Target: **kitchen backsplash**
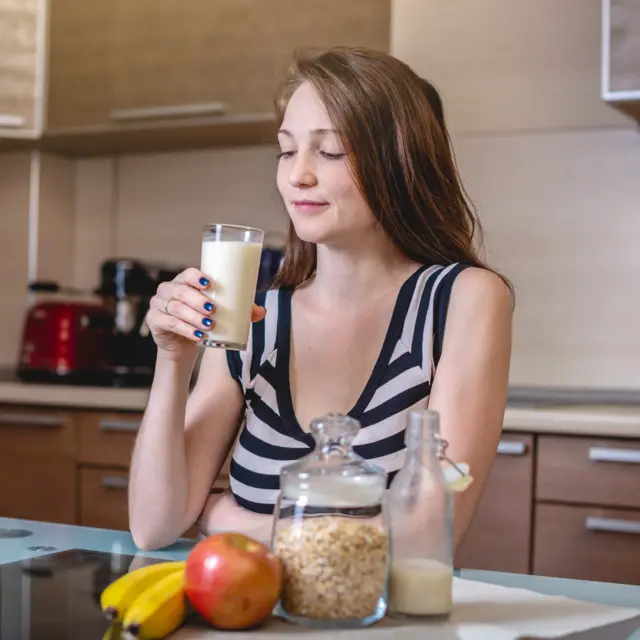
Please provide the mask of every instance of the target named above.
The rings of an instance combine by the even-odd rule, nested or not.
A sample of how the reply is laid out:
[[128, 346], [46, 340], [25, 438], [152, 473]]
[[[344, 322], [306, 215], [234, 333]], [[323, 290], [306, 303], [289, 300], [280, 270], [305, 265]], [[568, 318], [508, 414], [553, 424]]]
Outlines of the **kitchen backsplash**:
[[[484, 220], [488, 260], [514, 282], [517, 295], [511, 381], [518, 385], [640, 388], [640, 295], [640, 251], [636, 248], [640, 232], [640, 135], [631, 127], [493, 135], [462, 135], [454, 138], [457, 157], [467, 188]], [[38, 257], [35, 273], [70, 279], [75, 286], [92, 287], [97, 283], [99, 263], [108, 256], [128, 256], [184, 264], [198, 264], [200, 229], [204, 223], [215, 221], [250, 224], [274, 231], [286, 230], [286, 215], [275, 188], [276, 147], [262, 147], [72, 161], [46, 156], [40, 158], [42, 189], [37, 239]], [[4, 260], [0, 313], [0, 362], [14, 364], [29, 265], [27, 249], [29, 224], [28, 187], [18, 187], [30, 167], [28, 153], [0, 157], [0, 237], [11, 238], [11, 260]]]

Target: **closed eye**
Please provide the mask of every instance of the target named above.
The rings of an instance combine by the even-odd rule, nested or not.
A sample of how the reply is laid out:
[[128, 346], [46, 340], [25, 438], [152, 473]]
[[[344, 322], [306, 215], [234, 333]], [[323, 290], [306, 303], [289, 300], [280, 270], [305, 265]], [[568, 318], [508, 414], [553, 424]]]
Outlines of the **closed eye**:
[[277, 159], [286, 158], [290, 158], [294, 155], [295, 151], [283, 151], [277, 154]]
[[347, 154], [343, 153], [331, 153], [323, 151], [320, 151], [319, 154], [327, 159], [332, 160], [337, 160], [342, 158]]

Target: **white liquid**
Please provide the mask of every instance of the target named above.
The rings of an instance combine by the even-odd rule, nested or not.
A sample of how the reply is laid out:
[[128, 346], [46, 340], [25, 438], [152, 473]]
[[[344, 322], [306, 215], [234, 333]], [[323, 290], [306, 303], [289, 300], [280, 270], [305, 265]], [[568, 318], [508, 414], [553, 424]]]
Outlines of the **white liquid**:
[[388, 606], [391, 613], [422, 616], [443, 615], [449, 614], [452, 609], [453, 568], [435, 560], [424, 558], [402, 558], [397, 560], [393, 560], [390, 572], [389, 597]]
[[213, 317], [214, 325], [212, 329], [205, 332], [205, 343], [209, 340], [226, 348], [244, 350], [247, 344], [251, 322], [251, 315], [256, 289], [262, 248], [262, 244], [236, 241], [202, 241], [201, 270], [210, 278], [212, 285], [204, 294], [210, 296], [216, 307]]

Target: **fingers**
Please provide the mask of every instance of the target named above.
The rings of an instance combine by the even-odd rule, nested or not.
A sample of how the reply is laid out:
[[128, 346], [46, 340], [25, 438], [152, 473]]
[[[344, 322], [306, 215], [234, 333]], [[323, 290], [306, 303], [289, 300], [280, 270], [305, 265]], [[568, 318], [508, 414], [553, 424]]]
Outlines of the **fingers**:
[[187, 304], [176, 298], [169, 298], [168, 301], [157, 296], [150, 301], [150, 307], [161, 314], [175, 317], [180, 320], [190, 325], [192, 329], [197, 329], [201, 331], [208, 331], [215, 323], [215, 319], [211, 316], [214, 310], [208, 311], [203, 308], [201, 311], [197, 311]]
[[264, 307], [258, 306], [254, 304], [252, 311], [252, 316], [251, 318], [252, 322], [258, 322], [264, 319], [266, 315], [266, 310]]
[[196, 328], [191, 324], [181, 319], [174, 315], [168, 315], [156, 310], [153, 322], [155, 330], [176, 334], [197, 343], [204, 337], [204, 328]]
[[[162, 305], [159, 309], [165, 311], [164, 304], [168, 301], [178, 301], [189, 307], [201, 316], [198, 322], [204, 317], [208, 316], [212, 313], [214, 306], [210, 298], [202, 292], [206, 288], [199, 283], [196, 288], [192, 285], [174, 280], [160, 284], [157, 293], [155, 297], [163, 301]], [[173, 302], [169, 303], [173, 306]]]

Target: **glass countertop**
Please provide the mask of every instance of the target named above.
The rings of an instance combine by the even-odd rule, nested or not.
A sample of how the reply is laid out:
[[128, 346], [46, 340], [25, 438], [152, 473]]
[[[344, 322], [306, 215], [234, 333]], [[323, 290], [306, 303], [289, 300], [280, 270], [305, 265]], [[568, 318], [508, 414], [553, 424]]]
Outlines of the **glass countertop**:
[[[0, 518], [0, 640], [66, 640], [70, 638], [101, 638], [108, 626], [103, 618], [98, 605], [100, 592], [110, 581], [135, 567], [163, 559], [185, 559], [196, 540], [181, 540], [167, 548], [148, 552], [138, 550], [128, 532], [108, 530], [5, 518]], [[455, 573], [462, 578], [527, 589], [551, 595], [561, 595], [582, 600], [617, 606], [638, 608], [640, 604], [640, 586], [602, 583], [483, 571], [461, 569]], [[64, 601], [56, 605], [55, 600], [59, 595]], [[44, 613], [36, 615], [38, 608]]]

